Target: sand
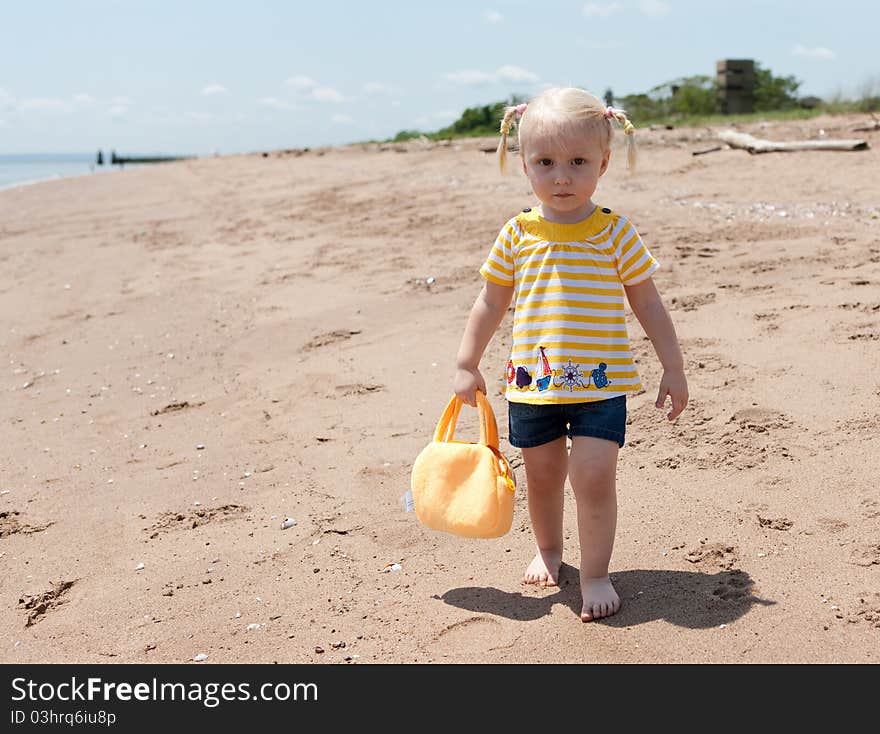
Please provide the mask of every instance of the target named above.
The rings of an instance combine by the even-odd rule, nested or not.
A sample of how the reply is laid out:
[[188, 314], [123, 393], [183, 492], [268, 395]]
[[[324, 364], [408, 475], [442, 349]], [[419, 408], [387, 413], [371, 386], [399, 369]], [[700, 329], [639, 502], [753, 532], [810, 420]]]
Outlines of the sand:
[[[880, 656], [880, 190], [879, 132], [851, 133], [861, 117], [825, 117], [808, 121], [746, 125], [740, 129], [766, 138], [864, 137], [870, 151], [750, 154], [737, 150], [691, 155], [714, 144], [712, 129], [642, 130], [638, 175], [628, 176], [619, 147], [596, 200], [631, 217], [662, 266], [654, 278], [675, 320], [687, 366], [691, 404], [674, 425], [652, 406], [661, 370], [649, 342], [631, 314], [627, 325], [647, 390], [629, 400], [628, 441], [618, 461], [619, 522], [611, 573], [622, 600], [621, 613], [602, 622], [581, 623], [573, 496], [566, 494], [565, 555], [559, 589], [523, 588], [520, 577], [533, 554], [521, 461], [506, 441], [506, 406], [501, 398], [510, 313], [481, 363], [502, 429], [502, 450], [519, 468], [520, 488], [512, 531], [496, 541], [467, 540], [428, 531], [401, 504], [412, 464], [451, 393], [455, 351], [480, 282], [477, 270], [503, 222], [533, 200], [521, 173], [501, 176], [484, 139], [441, 145], [362, 146], [187, 161], [0, 191], [0, 345], [4, 359], [0, 436], [0, 658], [1, 662], [166, 663], [207, 655], [206, 663], [876, 662]], [[457, 437], [476, 440], [475, 411], [468, 409]]]

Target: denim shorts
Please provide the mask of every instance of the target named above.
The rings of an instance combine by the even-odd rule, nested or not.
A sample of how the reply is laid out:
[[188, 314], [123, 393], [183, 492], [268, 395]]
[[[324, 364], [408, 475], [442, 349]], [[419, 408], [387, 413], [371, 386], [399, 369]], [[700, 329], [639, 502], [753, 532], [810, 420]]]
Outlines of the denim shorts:
[[509, 420], [509, 440], [511, 445], [518, 448], [532, 448], [555, 440], [563, 436], [582, 436], [606, 439], [616, 442], [620, 448], [624, 446], [626, 422], [626, 396], [595, 401], [563, 404], [532, 404], [508, 402]]

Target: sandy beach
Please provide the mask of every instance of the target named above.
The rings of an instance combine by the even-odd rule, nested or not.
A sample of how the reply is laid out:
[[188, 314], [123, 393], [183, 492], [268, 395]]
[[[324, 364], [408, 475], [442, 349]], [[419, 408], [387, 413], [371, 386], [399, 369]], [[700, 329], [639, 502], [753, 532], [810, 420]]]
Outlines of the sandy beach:
[[[427, 531], [401, 506], [414, 457], [428, 440], [451, 391], [455, 354], [468, 312], [481, 286], [478, 269], [503, 222], [534, 200], [514, 156], [510, 175], [501, 176], [488, 138], [441, 144], [368, 145], [199, 159], [0, 191], [0, 345], [4, 359], [0, 436], [0, 662], [178, 663], [204, 653], [210, 663], [655, 663], [878, 662], [880, 650], [880, 132], [851, 132], [865, 117], [844, 116], [741, 126], [742, 131], [778, 140], [861, 137], [872, 147], [860, 152], [747, 153], [733, 148], [693, 157], [715, 143], [712, 128], [639, 130], [639, 171], [629, 175], [620, 139], [596, 200], [629, 216], [662, 266], [654, 277], [674, 319], [686, 361], [692, 403], [673, 425], [653, 405], [661, 372], [651, 345], [631, 313], [627, 324], [646, 391], [629, 400], [629, 426], [618, 472], [619, 520], [611, 574], [623, 604], [616, 617], [582, 624], [574, 501], [566, 495], [566, 550], [559, 589], [536, 589], [519, 583], [533, 552], [520, 455], [506, 441], [507, 411], [501, 393], [511, 326], [509, 313], [481, 362], [502, 434], [502, 447], [521, 479], [512, 531], [496, 541], [467, 540]], [[476, 411], [467, 410], [456, 437], [476, 440]]]

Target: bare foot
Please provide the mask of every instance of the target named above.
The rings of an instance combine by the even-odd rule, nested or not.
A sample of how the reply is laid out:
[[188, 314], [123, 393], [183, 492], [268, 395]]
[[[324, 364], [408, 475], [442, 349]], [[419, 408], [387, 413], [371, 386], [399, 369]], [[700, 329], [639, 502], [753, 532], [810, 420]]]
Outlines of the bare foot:
[[562, 559], [562, 555], [561, 551], [542, 551], [540, 549], [524, 573], [523, 583], [530, 584], [538, 584], [542, 586], [556, 586]]
[[607, 575], [599, 578], [581, 578], [581, 587], [583, 602], [583, 606], [581, 615], [582, 621], [586, 622], [615, 614], [620, 609], [620, 599]]

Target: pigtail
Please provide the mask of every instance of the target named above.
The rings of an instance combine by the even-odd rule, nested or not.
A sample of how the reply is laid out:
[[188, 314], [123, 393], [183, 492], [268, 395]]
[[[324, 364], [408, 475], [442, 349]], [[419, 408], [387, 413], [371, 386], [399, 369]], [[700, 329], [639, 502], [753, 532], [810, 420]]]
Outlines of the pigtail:
[[627, 161], [629, 170], [633, 170], [636, 165], [636, 150], [634, 134], [635, 130], [634, 126], [625, 114], [624, 110], [611, 107], [606, 108], [606, 117], [613, 117], [621, 127], [626, 137], [627, 145]]
[[517, 124], [518, 119], [520, 119], [526, 108], [526, 104], [506, 107], [500, 126], [501, 139], [498, 146], [497, 150], [500, 168], [503, 174], [506, 167], [506, 158], [508, 139], [512, 124]]

